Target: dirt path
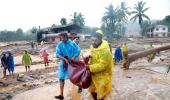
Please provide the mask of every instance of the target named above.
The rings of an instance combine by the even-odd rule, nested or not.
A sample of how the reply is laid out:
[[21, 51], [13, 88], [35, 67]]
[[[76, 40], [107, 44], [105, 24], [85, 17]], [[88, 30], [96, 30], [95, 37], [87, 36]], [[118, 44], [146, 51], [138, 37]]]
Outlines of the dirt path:
[[[57, 100], [53, 97], [57, 95], [58, 95], [60, 91], [59, 90], [59, 84], [52, 84], [54, 85], [49, 85], [35, 89], [27, 91], [23, 93], [15, 95], [12, 100], [30, 100], [31, 97], [31, 100]], [[65, 100], [80, 100], [78, 99], [72, 99], [71, 95], [70, 97], [71, 89], [70, 85], [72, 86], [70, 82], [69, 84], [68, 80], [66, 83], [67, 83], [65, 86], [64, 94]]]

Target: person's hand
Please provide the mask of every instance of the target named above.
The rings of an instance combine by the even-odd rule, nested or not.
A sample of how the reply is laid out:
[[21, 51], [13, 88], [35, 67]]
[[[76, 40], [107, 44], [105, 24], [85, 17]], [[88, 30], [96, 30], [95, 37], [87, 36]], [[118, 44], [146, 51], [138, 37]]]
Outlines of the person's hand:
[[89, 66], [90, 65], [86, 65], [88, 71], [89, 69], [90, 71]]
[[74, 56], [70, 59], [74, 60], [76, 58]]
[[87, 56], [84, 60], [87, 65], [89, 61], [89, 60], [93, 57], [89, 55], [90, 56]]
[[63, 60], [67, 63], [68, 63], [70, 62], [66, 59]]

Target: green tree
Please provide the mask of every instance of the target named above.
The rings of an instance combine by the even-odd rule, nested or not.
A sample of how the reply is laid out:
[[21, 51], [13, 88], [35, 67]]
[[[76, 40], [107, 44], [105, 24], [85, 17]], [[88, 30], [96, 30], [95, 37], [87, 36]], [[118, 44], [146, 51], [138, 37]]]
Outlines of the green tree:
[[121, 2], [121, 6], [117, 8], [117, 15], [118, 21], [127, 22], [128, 21], [128, 17], [131, 13], [129, 11], [129, 6], [128, 8], [126, 2]]
[[[18, 28], [11, 36], [12, 41], [15, 37], [16, 40], [22, 40], [24, 37], [23, 30], [20, 28]], [[14, 36], [14, 34], [15, 34], [15, 35]]]
[[106, 12], [105, 12], [103, 17], [102, 18], [102, 27], [101, 27], [109, 38], [111, 36], [114, 37], [118, 37], [123, 36], [123, 34], [125, 31], [125, 27], [124, 25], [128, 19], [127, 15], [128, 16], [130, 14], [128, 10], [130, 8], [128, 7], [127, 6], [125, 2], [123, 2], [122, 1], [121, 6], [119, 6], [114, 9], [113, 5], [111, 4], [107, 7], [106, 8]]
[[168, 27], [169, 32], [170, 30], [170, 15], [166, 16], [162, 21], [162, 24], [165, 25], [169, 26]]
[[134, 23], [136, 20], [137, 19], [138, 19], [140, 27], [143, 27], [141, 26], [144, 18], [148, 20], [150, 20], [150, 19], [145, 13], [149, 8], [150, 7], [145, 8], [145, 6], [146, 2], [141, 1], [136, 4], [135, 5], [134, 9], [133, 7], [134, 11], [132, 11], [132, 15], [133, 14], [135, 15], [130, 19], [132, 22], [132, 19]]
[[7, 31], [9, 30], [0, 31], [0, 41], [4, 42], [13, 41], [27, 40], [30, 40], [35, 39], [35, 35], [31, 34], [27, 34], [29, 33], [25, 34], [21, 28], [19, 28], [15, 31]]
[[116, 30], [119, 36], [120, 35], [121, 37], [124, 36], [126, 28], [125, 25], [126, 24], [128, 20], [128, 16], [130, 15], [129, 8], [129, 6], [128, 8], [126, 2], [121, 2], [121, 6], [119, 7], [117, 7], [116, 11], [117, 9], [117, 16], [116, 14], [118, 21], [116, 24]]
[[71, 22], [80, 26], [83, 27], [85, 26], [84, 15], [81, 14], [83, 13], [80, 13], [74, 12], [74, 14], [70, 16], [74, 17], [71, 19]]
[[20, 28], [18, 28], [16, 32], [16, 33], [21, 34], [23, 34], [23, 30]]
[[109, 6], [104, 9], [106, 9], [106, 13], [105, 11], [103, 18], [102, 16], [102, 27], [101, 27], [105, 32], [105, 34], [106, 32], [108, 36], [113, 36], [113, 34], [115, 31], [117, 19], [115, 18], [117, 17], [116, 14], [117, 13], [115, 9], [114, 9], [112, 4], [109, 5]]
[[165, 16], [166, 17], [162, 20], [159, 20], [154, 23], [154, 26], [159, 25], [164, 25], [168, 26], [168, 30], [170, 33], [170, 15], [169, 15]]
[[100, 28], [94, 27], [84, 26], [83, 31], [82, 29], [82, 33], [89, 34], [93, 35], [96, 31], [96, 30]]
[[170, 15], [166, 16], [163, 20], [163, 22], [170, 24]]
[[141, 29], [140, 34], [143, 36], [147, 36], [148, 34], [147, 33], [152, 31], [155, 25], [153, 24], [149, 21], [146, 20], [142, 22], [141, 25]]
[[31, 32], [33, 34], [37, 34], [38, 30], [36, 27], [32, 27]]
[[61, 18], [60, 22], [62, 26], [63, 25], [67, 25], [67, 21], [66, 18]]

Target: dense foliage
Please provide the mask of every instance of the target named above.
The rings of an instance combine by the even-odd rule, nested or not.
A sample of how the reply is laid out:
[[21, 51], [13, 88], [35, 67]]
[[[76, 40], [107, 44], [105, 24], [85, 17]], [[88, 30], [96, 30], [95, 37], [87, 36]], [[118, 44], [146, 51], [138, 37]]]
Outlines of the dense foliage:
[[11, 31], [3, 30], [5, 31], [0, 31], [0, 42], [6, 41], [4, 42], [12, 41], [27, 40], [35, 40], [36, 39], [36, 35], [34, 34], [29, 34], [25, 32], [22, 32], [24, 31], [20, 28], [15, 31]]

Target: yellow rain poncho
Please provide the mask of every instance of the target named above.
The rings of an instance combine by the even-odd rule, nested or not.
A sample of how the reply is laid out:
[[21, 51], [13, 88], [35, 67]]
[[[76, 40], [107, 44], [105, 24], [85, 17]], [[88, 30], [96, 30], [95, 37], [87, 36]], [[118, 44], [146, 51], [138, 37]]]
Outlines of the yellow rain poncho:
[[25, 67], [26, 66], [30, 66], [32, 62], [31, 55], [30, 57], [29, 53], [24, 53], [22, 57], [22, 61]]
[[103, 98], [111, 91], [112, 87], [112, 74], [113, 62], [113, 58], [111, 53], [110, 50], [108, 43], [107, 43], [104, 39], [102, 43], [98, 48], [94, 48], [91, 46], [90, 50], [90, 54], [92, 57], [92, 58], [89, 62], [89, 68], [91, 73], [92, 79], [92, 83], [90, 87], [89, 86], [89, 91], [92, 93], [93, 92], [97, 93], [99, 99], [102, 99]]
[[103, 34], [102, 30], [97, 30], [96, 33], [102, 34], [103, 36]]
[[122, 47], [122, 51], [124, 52], [128, 52], [128, 48], [127, 44], [124, 44]]
[[127, 44], [123, 44], [122, 48], [123, 54], [123, 58], [126, 59], [127, 59], [128, 53], [128, 48]]
[[[155, 55], [155, 53], [152, 53], [147, 56], [148, 60], [148, 62], [150, 62], [154, 59]], [[151, 44], [147, 49], [151, 49], [154, 48]]]

